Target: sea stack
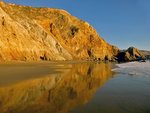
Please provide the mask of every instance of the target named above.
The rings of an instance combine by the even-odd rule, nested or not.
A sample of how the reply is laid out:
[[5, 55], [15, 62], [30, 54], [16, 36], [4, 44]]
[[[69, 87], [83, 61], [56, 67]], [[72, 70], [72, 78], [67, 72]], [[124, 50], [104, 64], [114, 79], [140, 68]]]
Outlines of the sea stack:
[[141, 51], [140, 52], [137, 48], [133, 47], [130, 47], [126, 50], [118, 53], [117, 57], [119, 62], [133, 61], [146, 59], [146, 58]]

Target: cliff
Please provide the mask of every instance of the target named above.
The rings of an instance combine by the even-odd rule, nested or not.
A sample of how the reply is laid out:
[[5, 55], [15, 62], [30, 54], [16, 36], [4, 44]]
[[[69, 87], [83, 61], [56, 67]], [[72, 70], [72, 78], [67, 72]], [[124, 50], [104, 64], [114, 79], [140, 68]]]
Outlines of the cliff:
[[118, 48], [107, 43], [104, 39], [99, 36], [94, 28], [86, 22], [78, 19], [76, 17], [72, 16], [67, 12], [63, 10], [58, 9], [46, 8], [37, 8], [4, 3], [4, 2], [0, 1], [0, 61], [23, 60], [23, 61], [44, 60], [69, 60], [80, 59], [109, 60], [113, 60], [116, 55], [118, 54], [119, 50]]

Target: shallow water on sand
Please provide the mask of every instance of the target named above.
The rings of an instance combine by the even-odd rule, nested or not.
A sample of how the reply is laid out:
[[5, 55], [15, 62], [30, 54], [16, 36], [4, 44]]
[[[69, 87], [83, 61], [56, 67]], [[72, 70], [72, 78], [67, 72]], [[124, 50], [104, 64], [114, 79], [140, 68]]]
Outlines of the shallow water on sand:
[[98, 64], [94, 63], [67, 63], [63, 62], [61, 63], [43, 62], [41, 63], [28, 63], [6, 64], [0, 64], [0, 113], [68, 113], [129, 113], [150, 113], [150, 78], [146, 78], [142, 76], [131, 76], [127, 74], [120, 74], [112, 71], [112, 63], [102, 63]]

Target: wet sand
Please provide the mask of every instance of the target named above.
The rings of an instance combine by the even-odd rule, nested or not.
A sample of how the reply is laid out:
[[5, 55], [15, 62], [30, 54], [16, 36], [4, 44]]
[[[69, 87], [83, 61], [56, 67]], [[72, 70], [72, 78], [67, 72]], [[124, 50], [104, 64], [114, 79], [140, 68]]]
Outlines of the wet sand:
[[18, 82], [25, 80], [36, 78], [42, 77], [50, 74], [55, 73], [53, 74], [61, 73], [64, 68], [67, 69], [67, 68], [70, 69], [71, 67], [72, 66], [68, 64], [69, 62], [66, 63], [67, 64], [69, 65], [64, 65], [65, 63], [61, 62], [3, 62], [5, 63], [0, 63], [0, 87], [3, 86], [4, 86]]
[[[2, 72], [9, 77], [5, 79], [7, 79], [11, 76], [15, 78], [12, 80], [6, 80], [0, 88], [0, 108], [2, 113], [58, 113], [65, 113], [81, 105], [88, 103], [88, 101], [92, 99], [97, 89], [103, 86], [105, 82], [111, 78], [115, 74], [111, 70], [111, 63], [106, 64], [104, 63], [98, 64], [89, 62], [87, 63], [74, 63], [67, 62], [63, 63], [49, 63], [43, 62], [42, 63], [36, 64], [30, 63], [32, 64], [9, 64], [1, 65], [2, 70], [6, 70]], [[5, 72], [9, 69], [12, 73]], [[20, 70], [19, 73], [15, 71], [16, 69]], [[26, 74], [32, 75], [30, 76]], [[23, 77], [19, 76], [23, 75]], [[17, 78], [17, 83], [16, 81]]]
[[149, 104], [150, 106], [150, 79], [142, 76], [132, 76], [124, 74], [113, 72], [112, 69], [114, 64], [108, 63], [81, 62], [70, 62], [32, 62], [24, 63], [26, 62], [1, 63], [0, 66], [0, 113], [149, 113], [150, 109]]

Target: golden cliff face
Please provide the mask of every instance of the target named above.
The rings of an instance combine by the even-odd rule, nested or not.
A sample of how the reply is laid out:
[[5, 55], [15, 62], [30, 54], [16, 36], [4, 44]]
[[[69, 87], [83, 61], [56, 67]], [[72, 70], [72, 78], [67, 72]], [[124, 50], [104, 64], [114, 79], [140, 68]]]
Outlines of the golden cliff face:
[[63, 10], [48, 8], [37, 8], [17, 5], [11, 4], [7, 4], [1, 1], [0, 2], [0, 19], [2, 20], [0, 24], [0, 60], [41, 60], [39, 59], [48, 60], [61, 60], [84, 59], [98, 59], [102, 60], [106, 58], [110, 59], [117, 54], [119, 49], [117, 47], [109, 45], [106, 41], [99, 36], [94, 28], [86, 22], [78, 19], [70, 14]]
[[87, 103], [93, 98], [94, 94], [98, 88], [102, 87], [106, 81], [112, 77], [114, 73], [111, 70], [111, 64], [107, 64], [101, 63], [102, 64], [85, 63], [82, 63], [78, 64], [74, 64], [67, 66], [68, 64], [63, 65], [71, 68], [64, 68], [62, 72], [60, 73], [53, 73], [49, 75], [40, 78], [36, 78], [29, 80], [24, 81], [7, 86], [4, 86], [0, 87], [0, 105], [1, 113], [34, 113], [32, 112], [41, 113], [65, 113], [70, 110], [74, 109], [74, 108]]
[[[12, 5], [8, 5], [2, 2], [0, 2], [0, 27], [0, 60], [4, 60], [8, 61], [15, 60], [30, 60], [28, 61], [37, 60], [70, 60], [73, 58], [72, 57], [54, 38], [49, 34], [34, 20], [27, 17], [24, 17], [12, 11], [10, 7], [12, 7], [12, 9], [18, 10], [17, 8], [13, 8]], [[10, 11], [11, 15], [10, 13], [6, 11]]]

